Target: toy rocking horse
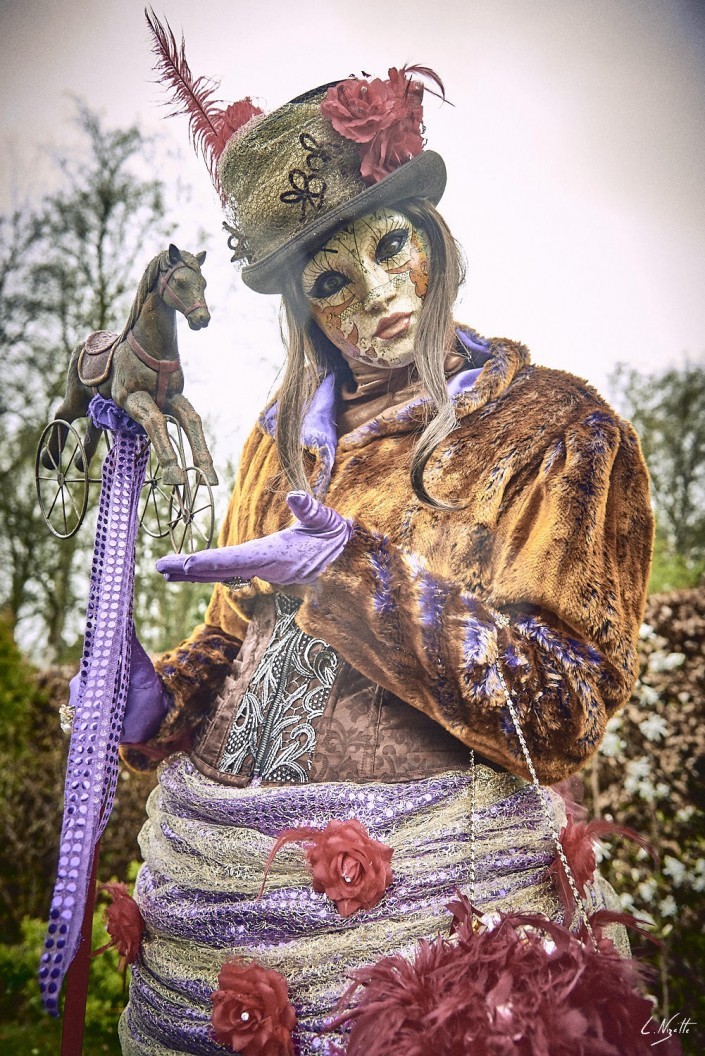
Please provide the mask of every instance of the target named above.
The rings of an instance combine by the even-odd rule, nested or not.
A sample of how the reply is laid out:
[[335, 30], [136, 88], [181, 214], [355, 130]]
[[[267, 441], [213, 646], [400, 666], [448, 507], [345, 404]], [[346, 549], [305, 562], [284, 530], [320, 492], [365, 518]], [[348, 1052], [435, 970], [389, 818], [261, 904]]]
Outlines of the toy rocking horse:
[[[200, 417], [183, 394], [184, 380], [178, 352], [175, 312], [180, 311], [194, 330], [206, 327], [211, 319], [204, 297], [205, 280], [201, 272], [205, 251], [195, 255], [171, 245], [151, 261], [143, 275], [125, 327], [119, 335], [105, 331], [93, 333], [75, 349], [70, 360], [65, 397], [53, 420], [69, 423], [86, 414], [89, 402], [95, 393], [112, 400], [146, 430], [162, 469], [162, 481], [168, 485], [183, 485], [185, 476], [167, 432], [164, 414], [169, 414], [181, 425], [191, 446], [194, 463], [202, 472], [209, 485], [216, 485], [218, 481], [204, 435]], [[67, 426], [59, 424], [52, 434], [52, 442], [42, 454], [41, 463], [47, 467], [56, 466], [66, 437]], [[97, 446], [101, 430], [89, 422], [85, 445], [85, 468], [89, 465]]]

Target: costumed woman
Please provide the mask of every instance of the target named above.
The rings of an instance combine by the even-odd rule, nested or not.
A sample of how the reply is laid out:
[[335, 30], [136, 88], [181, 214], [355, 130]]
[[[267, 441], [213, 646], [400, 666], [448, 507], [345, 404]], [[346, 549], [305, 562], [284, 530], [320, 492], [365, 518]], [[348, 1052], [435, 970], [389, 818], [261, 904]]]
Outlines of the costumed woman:
[[[487, 340], [452, 319], [462, 270], [458, 249], [436, 207], [445, 187], [445, 163], [421, 141], [422, 87], [417, 70], [391, 69], [387, 79], [351, 78], [310, 92], [265, 115], [246, 100], [221, 112], [193, 92], [190, 107], [228, 209], [231, 246], [243, 261], [242, 278], [254, 291], [282, 296], [286, 322], [286, 373], [275, 400], [263, 411], [245, 446], [218, 550], [159, 562], [168, 579], [216, 582], [203, 627], [155, 665], [136, 647], [122, 755], [136, 769], [162, 765], [141, 838], [144, 861], [134, 893], [146, 926], [120, 1031], [123, 1051], [134, 1056], [237, 1051], [250, 1056], [344, 1052], [345, 1029], [325, 1029], [352, 972], [448, 931], [458, 889], [483, 911], [522, 910], [564, 919], [550, 870], [557, 851], [528, 759], [542, 784], [556, 783], [576, 772], [597, 749], [609, 717], [630, 697], [653, 537], [647, 475], [636, 435], [587, 384], [566, 373], [532, 365], [526, 347], [507, 339]], [[614, 893], [598, 879], [581, 884], [589, 911], [616, 906]], [[179, 62], [167, 36], [157, 24], [166, 74]], [[556, 828], [566, 823], [559, 796], [549, 794]], [[585, 1016], [564, 1023], [567, 1038], [587, 1029]], [[624, 928], [606, 931], [628, 956]]]

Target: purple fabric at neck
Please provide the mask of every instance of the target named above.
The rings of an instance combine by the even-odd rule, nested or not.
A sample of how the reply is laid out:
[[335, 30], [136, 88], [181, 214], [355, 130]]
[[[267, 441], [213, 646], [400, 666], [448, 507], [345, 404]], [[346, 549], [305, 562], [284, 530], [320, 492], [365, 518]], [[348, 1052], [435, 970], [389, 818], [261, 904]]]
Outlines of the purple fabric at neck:
[[123, 723], [130, 664], [135, 539], [137, 528], [138, 499], [144, 478], [149, 446], [144, 430], [111, 401], [95, 395], [88, 410], [96, 426], [113, 430], [115, 441], [104, 463], [78, 694], [67, 761], [64, 808], [58, 866], [39, 976], [44, 1008], [58, 1016], [58, 1000], [63, 979], [79, 947], [89, 879], [95, 848], [111, 812], [118, 772], [118, 744]]
[[[335, 376], [329, 373], [322, 381], [313, 397], [304, 417], [301, 432], [301, 443], [305, 449], [317, 452], [321, 461], [320, 469], [313, 484], [313, 492], [316, 498], [323, 500], [329, 483], [335, 458], [338, 440], [335, 415], [336, 405]], [[451, 398], [455, 398], [470, 390], [483, 368], [463, 370], [448, 380], [448, 390]], [[275, 436], [279, 403], [275, 401], [260, 416], [260, 426], [271, 436]], [[471, 353], [475, 351], [486, 352], [490, 343], [484, 339], [474, 339], [467, 333], [457, 328], [456, 334], [463, 347]]]

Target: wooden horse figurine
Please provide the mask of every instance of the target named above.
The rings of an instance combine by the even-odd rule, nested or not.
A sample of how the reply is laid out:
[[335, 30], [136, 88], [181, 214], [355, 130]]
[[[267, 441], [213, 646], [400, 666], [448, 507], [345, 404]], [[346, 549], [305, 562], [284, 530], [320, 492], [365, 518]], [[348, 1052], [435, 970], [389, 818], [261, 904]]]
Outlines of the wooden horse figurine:
[[[218, 482], [199, 416], [183, 394], [184, 380], [178, 353], [175, 312], [179, 310], [185, 316], [191, 329], [197, 330], [208, 326], [210, 315], [204, 298], [205, 280], [200, 270], [206, 256], [205, 251], [195, 255], [171, 245], [151, 261], [143, 275], [125, 327], [120, 335], [102, 331], [91, 334], [83, 344], [76, 347], [70, 360], [65, 397], [54, 417], [69, 422], [86, 415], [89, 403], [95, 392], [110, 398], [146, 430], [162, 469], [162, 482], [168, 485], [184, 484], [185, 475], [167, 433], [164, 413], [172, 415], [186, 432], [195, 463], [211, 486]], [[44, 454], [42, 460], [47, 467], [55, 466], [64, 443], [66, 430], [55, 429], [52, 444]], [[87, 468], [97, 447], [100, 431], [89, 419], [85, 447]]]

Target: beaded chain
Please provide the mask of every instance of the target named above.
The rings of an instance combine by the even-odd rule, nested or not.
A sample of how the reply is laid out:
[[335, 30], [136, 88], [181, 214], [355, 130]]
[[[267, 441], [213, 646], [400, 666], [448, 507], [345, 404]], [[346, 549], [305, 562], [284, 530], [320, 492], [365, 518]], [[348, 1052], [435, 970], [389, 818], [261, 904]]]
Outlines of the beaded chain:
[[[596, 945], [595, 935], [590, 922], [585, 902], [578, 890], [574, 875], [566, 856], [554, 818], [549, 791], [540, 784], [521, 725], [516, 707], [507, 685], [504, 675], [498, 661], [497, 671], [509, 711], [533, 785], [543, 807], [549, 830], [565, 872], [573, 896], [587, 933], [592, 941]], [[474, 752], [470, 750], [470, 767], [471, 775], [469, 792], [470, 806], [470, 841], [471, 845], [469, 891], [470, 902], [473, 903], [475, 887], [475, 828], [474, 777], [475, 769]], [[503, 614], [495, 612], [495, 620], [501, 628], [509, 627], [509, 619]]]
[[45, 1009], [56, 1016], [62, 981], [78, 949], [95, 848], [110, 815], [118, 776], [118, 746], [123, 723], [129, 677], [136, 534], [139, 499], [150, 446], [143, 429], [110, 401], [96, 395], [88, 409], [96, 426], [113, 430], [115, 440], [104, 463], [77, 701], [73, 718], [66, 773], [64, 807], [57, 874], [39, 973], [40, 988]]

